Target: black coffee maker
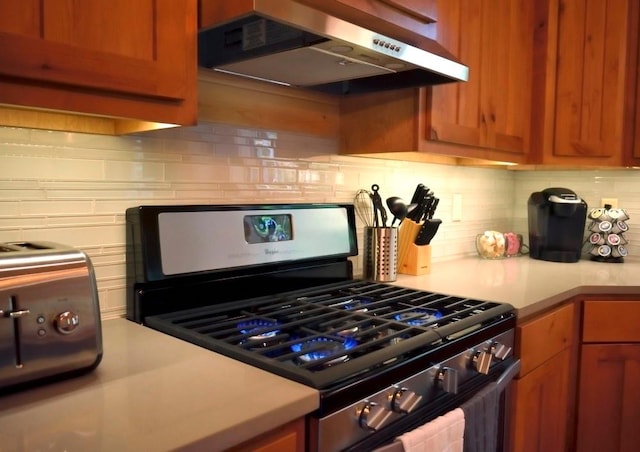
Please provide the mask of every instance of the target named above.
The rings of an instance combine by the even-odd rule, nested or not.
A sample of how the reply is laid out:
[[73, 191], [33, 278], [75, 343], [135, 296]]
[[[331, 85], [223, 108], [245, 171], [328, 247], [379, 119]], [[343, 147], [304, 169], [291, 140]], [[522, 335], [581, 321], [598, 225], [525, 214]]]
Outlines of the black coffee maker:
[[564, 188], [548, 188], [531, 194], [528, 201], [528, 221], [530, 257], [537, 259], [556, 262], [577, 262], [580, 258], [583, 241], [587, 210], [587, 204], [571, 190]]

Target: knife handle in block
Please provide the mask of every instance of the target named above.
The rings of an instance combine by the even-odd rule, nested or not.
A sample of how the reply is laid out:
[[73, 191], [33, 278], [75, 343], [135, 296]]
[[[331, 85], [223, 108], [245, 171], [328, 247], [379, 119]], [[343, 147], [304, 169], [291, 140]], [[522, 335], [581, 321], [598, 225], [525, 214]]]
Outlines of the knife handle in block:
[[403, 263], [398, 265], [398, 273], [417, 276], [430, 273], [431, 267], [431, 245], [423, 245], [421, 246], [411, 243], [408, 249], [406, 257]]
[[398, 259], [397, 263], [398, 269], [402, 264], [406, 258], [410, 248], [414, 243], [422, 224], [408, 219], [405, 219], [400, 226], [398, 240]]

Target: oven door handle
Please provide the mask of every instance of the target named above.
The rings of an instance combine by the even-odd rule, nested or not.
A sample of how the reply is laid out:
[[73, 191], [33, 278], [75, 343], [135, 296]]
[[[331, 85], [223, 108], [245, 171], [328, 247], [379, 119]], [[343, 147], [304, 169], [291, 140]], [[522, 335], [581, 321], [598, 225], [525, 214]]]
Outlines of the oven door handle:
[[518, 359], [507, 368], [498, 378], [495, 383], [499, 391], [500, 392], [504, 391], [506, 387], [515, 377], [519, 372], [521, 367], [520, 359]]

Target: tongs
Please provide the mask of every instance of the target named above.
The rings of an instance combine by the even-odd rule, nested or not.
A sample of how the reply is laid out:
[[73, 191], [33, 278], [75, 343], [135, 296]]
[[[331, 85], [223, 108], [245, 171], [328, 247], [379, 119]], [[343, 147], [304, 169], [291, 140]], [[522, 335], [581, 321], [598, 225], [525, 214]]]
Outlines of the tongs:
[[[386, 227], [387, 221], [387, 214], [383, 204], [382, 199], [379, 193], [379, 184], [373, 184], [371, 188], [372, 190], [372, 197], [374, 212], [374, 227], [379, 227], [382, 223], [382, 227]], [[380, 215], [380, 220], [378, 219]]]

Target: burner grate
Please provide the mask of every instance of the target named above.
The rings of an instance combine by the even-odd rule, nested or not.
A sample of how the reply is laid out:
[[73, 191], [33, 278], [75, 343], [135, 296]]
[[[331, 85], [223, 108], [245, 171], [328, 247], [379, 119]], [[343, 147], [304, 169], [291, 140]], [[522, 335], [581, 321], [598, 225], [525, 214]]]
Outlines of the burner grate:
[[512, 310], [510, 306], [397, 287], [386, 284], [353, 280], [345, 283], [317, 287], [278, 295], [192, 309], [148, 317], [145, 323], [157, 329], [225, 354], [313, 385], [394, 363], [439, 346], [454, 334], [495, 319]]

